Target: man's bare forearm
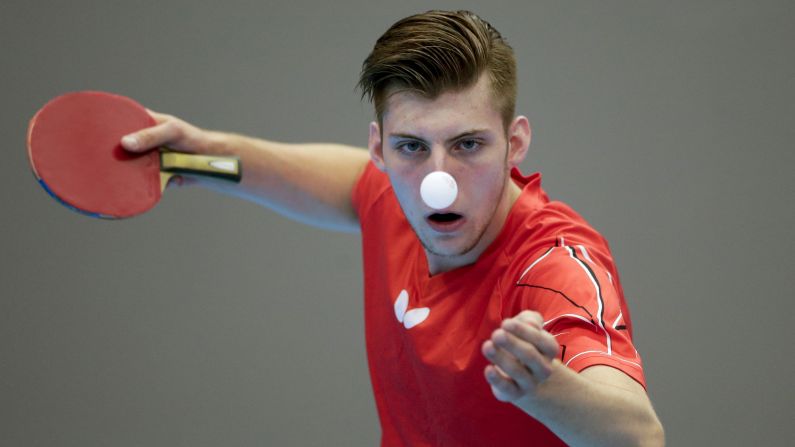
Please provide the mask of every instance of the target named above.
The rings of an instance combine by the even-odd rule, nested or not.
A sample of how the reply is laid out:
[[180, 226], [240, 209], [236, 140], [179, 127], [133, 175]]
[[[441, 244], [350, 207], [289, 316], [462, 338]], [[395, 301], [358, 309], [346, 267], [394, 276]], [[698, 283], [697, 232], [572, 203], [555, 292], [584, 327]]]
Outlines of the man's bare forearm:
[[556, 361], [549, 377], [544, 383], [540, 384], [534, 397], [518, 404], [526, 412], [543, 423], [571, 446], [664, 446], [664, 434], [661, 426], [642, 387], [622, 372], [606, 366], [591, 367], [578, 374]]
[[351, 191], [370, 158], [366, 150], [343, 145], [318, 143], [296, 144], [278, 143], [234, 134], [211, 132], [208, 137], [211, 148], [207, 151], [222, 155], [234, 155], [240, 157], [243, 168], [243, 179], [239, 185], [211, 180], [201, 180], [201, 184], [220, 191], [243, 197], [264, 205], [284, 215], [315, 226], [346, 231], [358, 231], [358, 218], [351, 202]]

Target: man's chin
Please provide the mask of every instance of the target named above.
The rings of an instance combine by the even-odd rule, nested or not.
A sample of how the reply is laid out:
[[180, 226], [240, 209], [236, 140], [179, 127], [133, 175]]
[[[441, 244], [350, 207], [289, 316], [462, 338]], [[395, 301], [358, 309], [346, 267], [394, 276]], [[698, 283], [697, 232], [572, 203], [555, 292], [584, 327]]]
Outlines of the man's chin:
[[430, 255], [442, 258], [449, 259], [465, 257], [471, 253], [477, 246], [483, 236], [485, 229], [478, 232], [473, 232], [466, 229], [449, 233], [441, 233], [435, 232], [429, 228], [422, 228], [422, 231], [417, 231], [417, 227], [411, 225], [425, 251]]
[[426, 251], [434, 256], [446, 258], [452, 258], [464, 256], [472, 250], [476, 244], [476, 242], [466, 243], [470, 241], [453, 240], [452, 238], [448, 240], [434, 240], [430, 241], [422, 240], [422, 244]]

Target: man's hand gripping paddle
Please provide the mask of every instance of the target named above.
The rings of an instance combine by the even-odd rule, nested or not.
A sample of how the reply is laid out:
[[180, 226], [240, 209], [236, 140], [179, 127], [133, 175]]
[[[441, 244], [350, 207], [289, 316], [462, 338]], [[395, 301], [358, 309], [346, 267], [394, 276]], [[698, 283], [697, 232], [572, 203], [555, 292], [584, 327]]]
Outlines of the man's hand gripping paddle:
[[29, 123], [27, 143], [29, 160], [34, 174], [43, 188], [61, 203], [73, 210], [95, 217], [115, 219], [130, 217], [147, 211], [158, 202], [170, 178], [177, 174], [190, 174], [215, 177], [236, 182], [241, 181], [241, 168], [239, 158], [198, 155], [173, 152], [166, 148], [138, 154], [126, 151], [120, 144], [122, 136], [155, 125], [155, 121], [140, 104], [126, 97], [103, 92], [75, 92], [54, 98], [35, 114]]

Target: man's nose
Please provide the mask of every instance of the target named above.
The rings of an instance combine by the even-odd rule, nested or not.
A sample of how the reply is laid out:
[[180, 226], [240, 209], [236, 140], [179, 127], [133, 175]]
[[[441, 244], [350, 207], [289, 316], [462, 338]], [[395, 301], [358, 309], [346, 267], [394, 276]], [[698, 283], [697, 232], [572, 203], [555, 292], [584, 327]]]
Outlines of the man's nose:
[[450, 162], [449, 155], [443, 146], [434, 146], [431, 150], [431, 155], [429, 159], [429, 172], [438, 171], [443, 171], [447, 172], [450, 167]]

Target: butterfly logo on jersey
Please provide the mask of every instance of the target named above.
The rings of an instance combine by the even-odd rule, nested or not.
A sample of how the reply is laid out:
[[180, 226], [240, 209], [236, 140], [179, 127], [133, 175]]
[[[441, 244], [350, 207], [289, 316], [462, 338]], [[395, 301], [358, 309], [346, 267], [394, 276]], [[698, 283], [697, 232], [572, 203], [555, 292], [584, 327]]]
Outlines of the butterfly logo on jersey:
[[395, 315], [396, 315], [398, 321], [403, 324], [406, 329], [410, 329], [426, 320], [430, 312], [428, 307], [408, 309], [408, 292], [404, 289], [399, 294], [394, 304]]

